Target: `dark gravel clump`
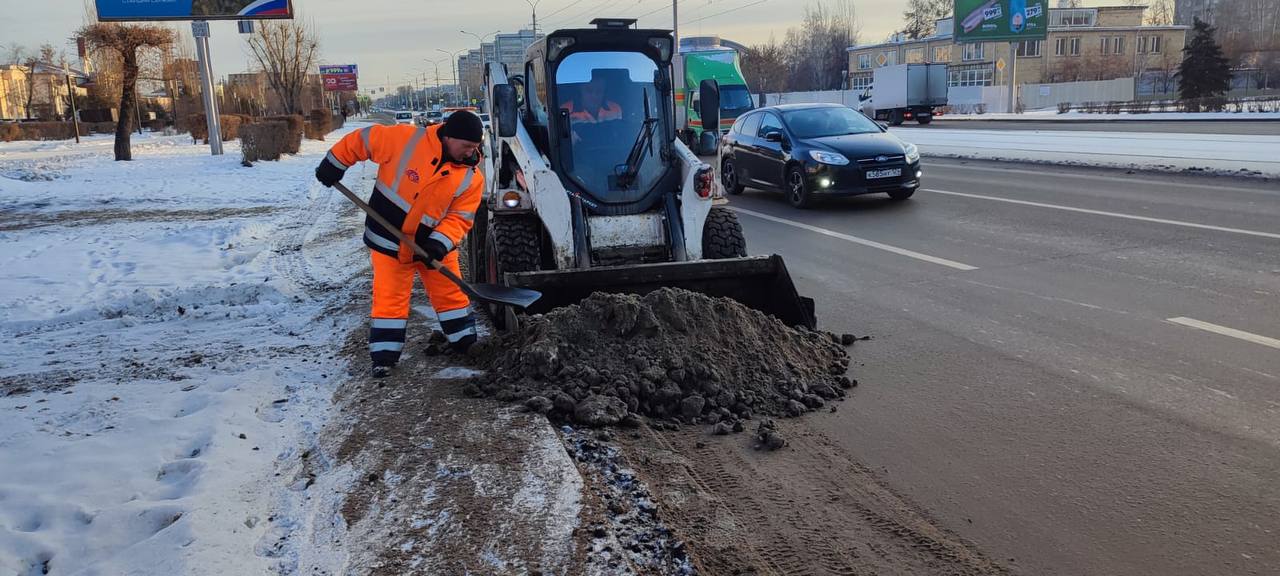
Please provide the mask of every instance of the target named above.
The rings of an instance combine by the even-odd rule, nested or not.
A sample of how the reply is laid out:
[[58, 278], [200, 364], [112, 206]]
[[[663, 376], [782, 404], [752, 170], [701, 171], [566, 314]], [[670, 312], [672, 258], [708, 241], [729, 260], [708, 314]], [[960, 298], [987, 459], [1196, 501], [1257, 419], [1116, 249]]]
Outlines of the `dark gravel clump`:
[[780, 321], [728, 298], [716, 298], [685, 290], [666, 288], [642, 296], [597, 293], [578, 304], [525, 319], [518, 330], [497, 337], [479, 358], [487, 370], [467, 388], [473, 392], [523, 404], [528, 410], [587, 426], [638, 425], [642, 416], [660, 420], [713, 425], [724, 423], [720, 430], [742, 431], [741, 420], [755, 416], [797, 416], [844, 397], [851, 382], [845, 375], [850, 360], [837, 335], [785, 326]]

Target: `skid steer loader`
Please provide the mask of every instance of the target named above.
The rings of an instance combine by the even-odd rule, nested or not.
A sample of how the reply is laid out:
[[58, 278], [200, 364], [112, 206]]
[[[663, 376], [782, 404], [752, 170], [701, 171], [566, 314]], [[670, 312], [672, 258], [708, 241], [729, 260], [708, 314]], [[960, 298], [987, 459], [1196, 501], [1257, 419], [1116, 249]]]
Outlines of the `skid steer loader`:
[[[492, 119], [483, 166], [488, 186], [473, 229], [462, 249], [472, 280], [538, 289], [544, 296], [527, 312], [538, 313], [579, 301], [594, 292], [644, 293], [662, 287], [677, 287], [732, 298], [792, 325], [815, 326], [812, 299], [799, 297], [780, 255], [747, 257], [744, 235], [734, 212], [727, 208], [716, 172], [678, 139], [675, 126], [672, 71], [673, 41], [670, 31], [638, 29], [630, 19], [595, 19], [594, 28], [557, 30], [528, 47], [523, 70], [509, 71], [494, 63], [485, 66], [485, 86]], [[700, 93], [704, 121], [718, 126], [719, 98], [714, 83], [706, 83]], [[499, 329], [517, 320], [514, 311], [491, 307], [491, 317]]]

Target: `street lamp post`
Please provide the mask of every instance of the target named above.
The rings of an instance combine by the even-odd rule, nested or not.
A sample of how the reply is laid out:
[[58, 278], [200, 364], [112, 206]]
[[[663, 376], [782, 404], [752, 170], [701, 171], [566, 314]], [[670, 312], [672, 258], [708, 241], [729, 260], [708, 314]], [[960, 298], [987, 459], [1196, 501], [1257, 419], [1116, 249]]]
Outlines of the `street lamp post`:
[[[457, 60], [459, 55], [467, 50], [462, 50], [454, 52], [450, 52], [443, 49], [437, 48], [436, 50], [449, 56], [453, 66], [454, 92], [454, 99], [457, 100], [459, 95], [459, 79], [457, 65]], [[470, 103], [470, 96], [468, 93], [466, 105]]]
[[[495, 55], [494, 60], [499, 62], [501, 61], [500, 38], [498, 37], [499, 31], [495, 31], [483, 36], [460, 29], [460, 33], [476, 38], [480, 45], [479, 47], [482, 67], [484, 63], [484, 48], [483, 50], [484, 39], [494, 35], [495, 38]], [[470, 100], [469, 83], [467, 87], [467, 98]]]
[[525, 0], [530, 7], [532, 12], [532, 24], [533, 34], [536, 39], [537, 36], [537, 22], [536, 9], [537, 5], [542, 1], [540, 0]]

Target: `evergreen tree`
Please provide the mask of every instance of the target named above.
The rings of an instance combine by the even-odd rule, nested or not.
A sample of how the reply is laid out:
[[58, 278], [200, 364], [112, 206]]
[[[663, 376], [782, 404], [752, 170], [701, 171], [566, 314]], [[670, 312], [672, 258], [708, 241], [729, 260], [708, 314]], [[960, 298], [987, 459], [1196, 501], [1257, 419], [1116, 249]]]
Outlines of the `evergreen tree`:
[[1231, 76], [1229, 61], [1223, 54], [1221, 47], [1214, 39], [1215, 29], [1197, 18], [1194, 22], [1192, 36], [1183, 50], [1184, 58], [1179, 68], [1180, 95], [1184, 99], [1194, 99], [1220, 95], [1230, 90]]
[[899, 32], [903, 34], [906, 39], [918, 39], [932, 36], [936, 30], [936, 20], [943, 18], [951, 14], [953, 6], [953, 0], [908, 0], [907, 7], [903, 14], [904, 26]]

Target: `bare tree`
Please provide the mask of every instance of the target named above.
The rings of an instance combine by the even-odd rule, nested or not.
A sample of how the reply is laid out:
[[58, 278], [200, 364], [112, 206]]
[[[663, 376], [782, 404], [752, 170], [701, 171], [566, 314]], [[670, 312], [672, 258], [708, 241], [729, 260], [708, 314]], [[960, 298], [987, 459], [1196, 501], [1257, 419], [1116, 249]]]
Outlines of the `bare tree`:
[[130, 136], [136, 103], [136, 86], [141, 66], [140, 59], [146, 56], [145, 52], [157, 51], [172, 44], [175, 35], [171, 29], [159, 25], [147, 24], [98, 23], [84, 26], [77, 32], [90, 45], [102, 51], [113, 53], [119, 57], [121, 64], [121, 91], [119, 114], [115, 135], [114, 153], [116, 161], [131, 160]]
[[1167, 26], [1173, 24], [1173, 8], [1171, 4], [1171, 0], [1153, 0], [1147, 11], [1146, 18], [1147, 25], [1156, 26]]
[[268, 84], [280, 99], [285, 114], [301, 113], [303, 95], [308, 75], [317, 63], [319, 42], [310, 25], [298, 20], [259, 22], [248, 41], [250, 50], [257, 62], [266, 73]]
[[23, 109], [25, 117], [33, 118], [32, 110], [35, 92], [35, 80], [34, 76], [39, 59], [37, 55], [29, 52], [26, 48], [20, 45], [14, 44], [9, 47], [7, 61], [14, 66], [14, 70], [23, 77], [23, 82], [20, 90], [10, 95], [10, 98], [17, 98], [13, 102], [20, 105]]
[[788, 29], [782, 47], [791, 90], [827, 90], [839, 87], [842, 71], [847, 67], [847, 48], [856, 43], [860, 29], [852, 0], [838, 0], [830, 4], [818, 2], [805, 7], [802, 27]]
[[749, 87], [763, 93], [780, 92], [785, 88], [786, 78], [785, 70], [786, 66], [783, 49], [771, 34], [767, 43], [750, 46], [742, 55], [742, 65], [744, 77]]
[[950, 15], [953, 9], [953, 0], [908, 0], [907, 8], [904, 12], [904, 26], [900, 31], [907, 39], [917, 39], [932, 36], [936, 31], [936, 21]]

